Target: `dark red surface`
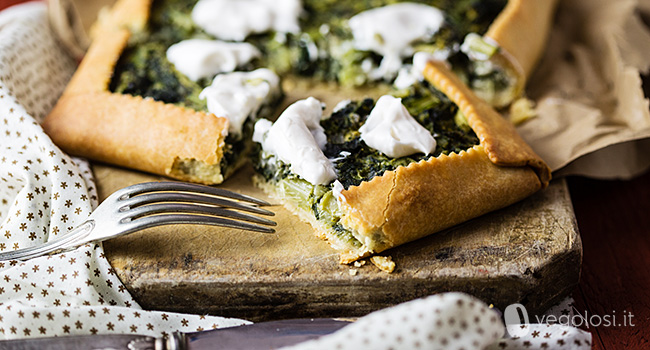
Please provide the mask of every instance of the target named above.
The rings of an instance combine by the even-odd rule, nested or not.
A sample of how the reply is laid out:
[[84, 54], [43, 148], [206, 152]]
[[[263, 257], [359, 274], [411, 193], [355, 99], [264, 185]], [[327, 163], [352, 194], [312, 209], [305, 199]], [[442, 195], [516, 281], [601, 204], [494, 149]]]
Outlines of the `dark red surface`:
[[623, 324], [625, 314], [627, 325], [593, 327], [585, 328], [593, 333], [593, 349], [650, 349], [650, 171], [644, 175], [630, 181], [602, 181], [580, 178], [569, 178], [569, 187], [582, 239], [584, 252], [581, 281], [574, 294], [577, 311], [583, 315], [616, 315], [616, 323]]
[[30, 1], [40, 1], [38, 0], [0, 0], [0, 10], [2, 10], [6, 8], [14, 5], [17, 4]]

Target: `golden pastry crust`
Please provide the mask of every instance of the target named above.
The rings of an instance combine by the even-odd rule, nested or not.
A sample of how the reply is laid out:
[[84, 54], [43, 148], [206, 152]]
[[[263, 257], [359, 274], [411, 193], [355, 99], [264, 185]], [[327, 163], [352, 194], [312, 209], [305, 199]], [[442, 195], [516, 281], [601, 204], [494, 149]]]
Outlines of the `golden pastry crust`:
[[156, 101], [128, 95], [111, 93], [109, 87], [114, 69], [131, 35], [131, 30], [143, 29], [148, 18], [151, 0], [122, 0], [117, 2], [112, 12], [104, 16], [96, 28], [96, 37], [80, 66], [55, 107], [45, 120], [43, 126], [54, 142], [68, 153], [140, 170], [184, 180], [208, 184], [221, 183], [226, 174], [222, 174], [220, 166], [228, 125], [227, 119]]
[[480, 145], [459, 154], [444, 155], [402, 167], [342, 192], [344, 199], [339, 201], [343, 216], [341, 222], [365, 246], [360, 249], [342, 252], [341, 259], [344, 263], [406, 243], [516, 202], [547, 186], [550, 179], [550, 169], [517, 134], [513, 126], [501, 117], [494, 109], [474, 95], [442, 62], [430, 62], [425, 69], [425, 78], [458, 105], [480, 140]]
[[521, 89], [525, 84], [526, 80], [532, 72], [544, 49], [550, 29], [557, 0], [509, 0], [506, 6], [493, 22], [485, 35], [499, 43], [501, 50], [497, 59], [504, 58], [511, 63], [511, 68], [519, 75]]
[[[175, 172], [178, 163], [193, 159], [209, 164], [219, 164], [225, 140], [223, 130], [227, 129], [227, 121], [210, 114], [198, 112], [149, 99], [100, 91], [67, 95], [61, 99], [44, 124], [44, 128], [58, 146], [73, 154], [80, 154], [88, 158], [185, 180], [207, 183], [217, 183], [223, 180], [220, 173], [213, 178], [194, 177], [191, 173]], [[92, 106], [93, 113], [89, 113], [88, 106]]]
[[127, 29], [115, 29], [111, 31], [101, 33], [94, 42], [100, 44], [95, 44], [91, 46], [65, 90], [62, 99], [68, 96], [93, 92], [108, 92], [108, 88], [116, 65], [126, 45], [131, 34]]
[[544, 162], [519, 135], [513, 125], [499, 114], [488, 104], [479, 98], [454, 74], [441, 62], [432, 61], [427, 64], [423, 73], [425, 78], [437, 88], [444, 93], [456, 104], [466, 117], [469, 125], [478, 137], [490, 160], [496, 165], [520, 167], [529, 166], [536, 172], [543, 187], [547, 186], [551, 176], [550, 170]]
[[351, 228], [365, 245], [365, 251], [345, 253], [344, 262], [406, 243], [514, 203], [538, 191], [542, 186], [534, 171], [527, 167], [500, 167], [491, 162], [481, 146], [477, 146], [465, 152], [435, 158], [398, 169], [384, 175], [380, 181], [371, 181], [343, 192], [345, 199], [341, 206], [345, 213], [342, 222], [344, 226]]

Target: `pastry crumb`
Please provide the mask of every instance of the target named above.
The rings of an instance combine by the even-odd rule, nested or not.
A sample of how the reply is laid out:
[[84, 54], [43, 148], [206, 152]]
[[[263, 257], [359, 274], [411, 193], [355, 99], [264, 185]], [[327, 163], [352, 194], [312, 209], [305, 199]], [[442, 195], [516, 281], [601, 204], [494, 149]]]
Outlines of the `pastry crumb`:
[[509, 112], [509, 118], [514, 125], [518, 125], [529, 119], [534, 118], [537, 114], [535, 107], [534, 102], [524, 97], [522, 97], [513, 102], [510, 107]]
[[351, 276], [356, 276], [358, 272], [358, 270], [353, 268], [352, 268], [348, 271]]
[[392, 257], [390, 256], [374, 256], [370, 258], [370, 261], [381, 270], [388, 273], [392, 273], [394, 271], [395, 267], [396, 266], [394, 261], [392, 261]]
[[352, 264], [356, 267], [361, 267], [365, 265], [366, 264], [366, 260], [359, 260], [361, 261], [356, 261]]

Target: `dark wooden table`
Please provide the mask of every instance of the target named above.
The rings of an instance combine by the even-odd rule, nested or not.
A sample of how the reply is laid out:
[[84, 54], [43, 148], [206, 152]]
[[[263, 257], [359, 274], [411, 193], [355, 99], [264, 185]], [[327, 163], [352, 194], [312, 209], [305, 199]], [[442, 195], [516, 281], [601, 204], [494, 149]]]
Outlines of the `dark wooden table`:
[[[650, 171], [632, 181], [602, 181], [575, 177], [569, 178], [569, 187], [582, 237], [584, 253], [581, 282], [573, 295], [576, 302], [576, 311], [582, 315], [611, 316], [615, 314], [617, 323], [623, 323], [625, 317], [627, 325], [582, 327], [593, 334], [593, 349], [643, 349], [650, 348]], [[0, 10], [20, 2], [26, 0], [0, 0]], [[646, 91], [650, 90], [649, 77], [644, 77]]]
[[[569, 187], [582, 239], [584, 252], [581, 281], [573, 296], [576, 301], [576, 309], [582, 315], [611, 316], [616, 315], [616, 326], [581, 327], [593, 334], [593, 349], [650, 349], [650, 171], [641, 176], [629, 181], [601, 181], [575, 177], [569, 178]], [[594, 323], [598, 323], [599, 317], [593, 317]]]

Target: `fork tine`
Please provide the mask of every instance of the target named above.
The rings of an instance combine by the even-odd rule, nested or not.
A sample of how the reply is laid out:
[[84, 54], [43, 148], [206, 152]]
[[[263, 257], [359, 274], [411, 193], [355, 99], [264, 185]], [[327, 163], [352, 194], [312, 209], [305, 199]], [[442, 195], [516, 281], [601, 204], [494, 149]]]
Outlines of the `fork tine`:
[[168, 202], [179, 202], [198, 203], [209, 204], [222, 207], [226, 207], [250, 212], [258, 214], [271, 216], [275, 215], [272, 211], [230, 200], [197, 193], [156, 192], [142, 194], [129, 198], [120, 201], [122, 208], [139, 206], [151, 203]]
[[237, 219], [262, 224], [275, 226], [277, 224], [273, 221], [267, 219], [252, 215], [220, 207], [196, 204], [190, 204], [176, 203], [172, 204], [166, 203], [159, 203], [140, 206], [124, 212], [127, 216], [121, 220], [138, 220], [146, 216], [164, 213], [187, 213], [202, 214]]
[[[139, 184], [117, 190], [107, 198], [93, 211], [86, 221], [61, 238], [41, 245], [0, 254], [0, 260], [27, 259], [60, 250], [70, 249], [86, 243], [97, 242], [127, 234], [145, 228], [173, 224], [183, 224], [214, 225], [267, 233], [274, 233], [274, 229], [260, 225], [275, 226], [276, 222], [238, 211], [245, 211], [256, 214], [274, 216], [273, 212], [257, 207], [271, 205], [256, 198], [213, 187], [177, 182], [153, 182]], [[95, 227], [102, 227], [102, 230], [94, 230]]]
[[133, 185], [128, 187], [128, 192], [121, 195], [121, 200], [127, 194], [131, 196], [139, 195], [144, 193], [160, 191], [182, 191], [216, 196], [234, 199], [251, 203], [263, 206], [268, 206], [272, 204], [257, 198], [210, 186], [187, 183], [165, 181], [163, 182], [152, 182]]
[[245, 222], [212, 216], [188, 214], [163, 214], [159, 215], [148, 216], [137, 219], [131, 222], [132, 226], [128, 231], [131, 232], [147, 228], [158, 226], [174, 224], [190, 224], [211, 225], [267, 233], [275, 233], [274, 229]]

